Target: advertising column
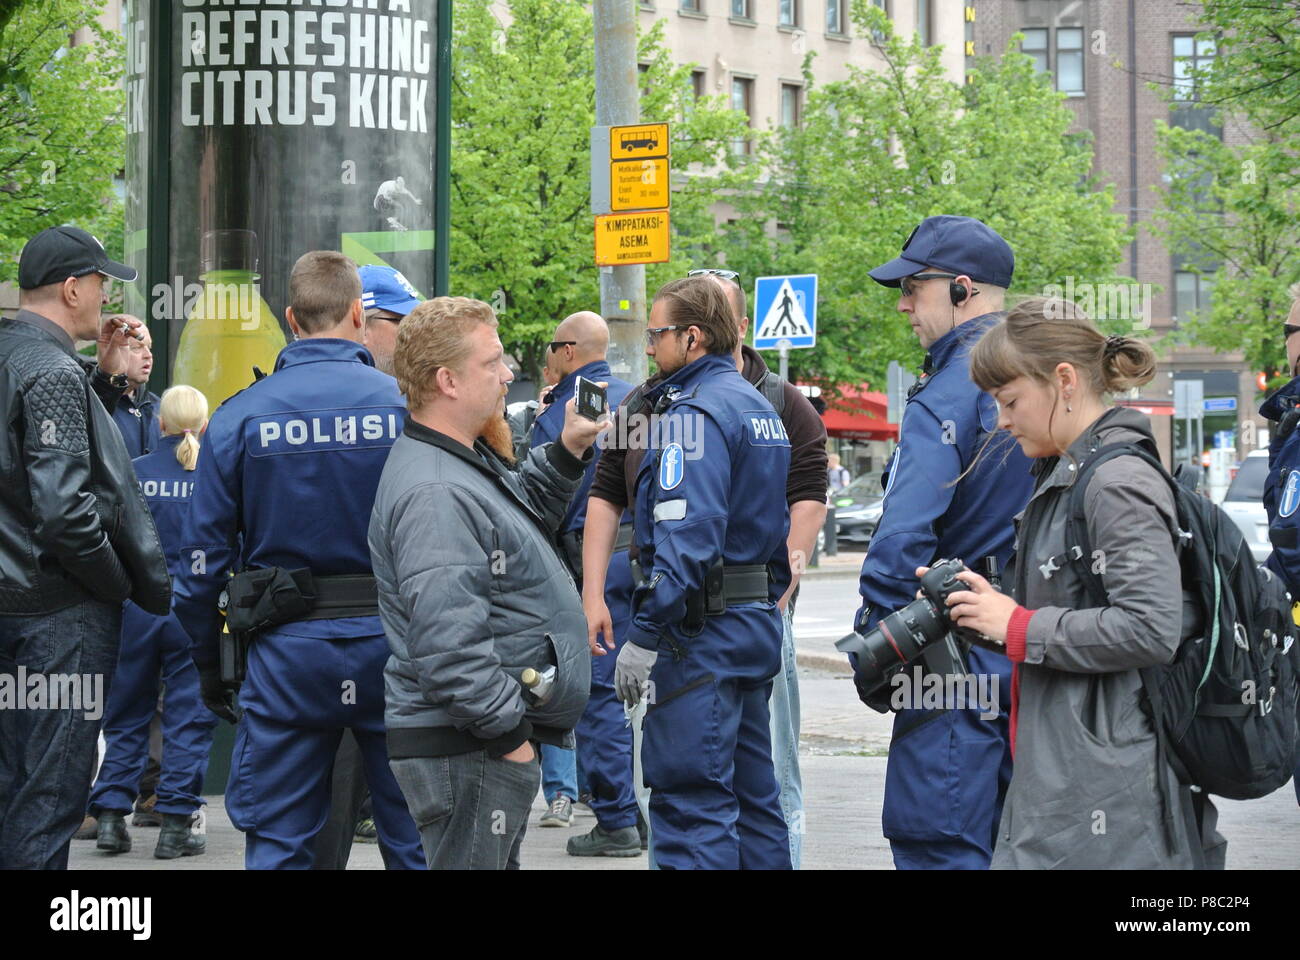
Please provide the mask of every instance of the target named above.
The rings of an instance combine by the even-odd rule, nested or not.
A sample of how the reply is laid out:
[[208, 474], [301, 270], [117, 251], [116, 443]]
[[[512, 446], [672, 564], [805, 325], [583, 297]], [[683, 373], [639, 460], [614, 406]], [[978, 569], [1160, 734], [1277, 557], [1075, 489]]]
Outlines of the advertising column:
[[129, 127], [127, 254], [148, 278], [149, 316], [167, 322], [172, 383], [188, 383], [203, 391], [214, 406], [254, 380], [254, 366], [269, 374], [289, 332], [284, 322], [292, 265], [305, 251], [338, 249], [360, 264], [388, 264], [398, 268], [423, 297], [434, 294], [437, 0], [325, 0], [315, 3], [197, 0], [136, 0], [128, 5], [128, 42], [134, 47], [127, 81], [152, 92], [153, 112], [143, 106], [150, 96], [139, 91], [140, 124]]

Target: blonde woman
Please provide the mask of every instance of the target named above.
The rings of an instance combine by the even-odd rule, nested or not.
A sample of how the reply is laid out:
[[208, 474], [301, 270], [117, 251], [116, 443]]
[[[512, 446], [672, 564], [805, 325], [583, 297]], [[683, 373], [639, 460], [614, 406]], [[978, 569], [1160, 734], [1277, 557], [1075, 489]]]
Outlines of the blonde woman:
[[[154, 855], [162, 860], [205, 853], [205, 839], [191, 832], [191, 817], [201, 804], [200, 795], [216, 718], [200, 700], [198, 674], [190, 655], [188, 635], [173, 613], [162, 617], [151, 615], [128, 602], [123, 613], [121, 649], [104, 717], [105, 756], [89, 801], [90, 812], [98, 818], [97, 848], [114, 854], [132, 849], [124, 818], [131, 809], [148, 757], [148, 729], [157, 702], [160, 682], [166, 687], [162, 713], [163, 747], [156, 809], [163, 819]], [[182, 532], [190, 504], [202, 435], [207, 425], [208, 403], [203, 394], [192, 387], [178, 384], [163, 393], [160, 405], [160, 443], [154, 451], [133, 460], [138, 481], [151, 510], [173, 578], [184, 561], [180, 552]]]

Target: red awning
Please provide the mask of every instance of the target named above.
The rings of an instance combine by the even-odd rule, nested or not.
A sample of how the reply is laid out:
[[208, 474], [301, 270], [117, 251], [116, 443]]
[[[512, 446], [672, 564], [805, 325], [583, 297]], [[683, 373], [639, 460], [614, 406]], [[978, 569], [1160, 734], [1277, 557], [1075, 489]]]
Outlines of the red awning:
[[1115, 401], [1117, 406], [1131, 407], [1148, 416], [1173, 416], [1174, 410], [1173, 400], [1151, 400], [1140, 398], [1135, 400], [1131, 399], [1123, 399]]
[[887, 421], [888, 400], [885, 394], [854, 387], [845, 386], [840, 388], [840, 397], [832, 401], [828, 400], [828, 408], [822, 416], [829, 436], [851, 439], [874, 440], [898, 439], [898, 425]]

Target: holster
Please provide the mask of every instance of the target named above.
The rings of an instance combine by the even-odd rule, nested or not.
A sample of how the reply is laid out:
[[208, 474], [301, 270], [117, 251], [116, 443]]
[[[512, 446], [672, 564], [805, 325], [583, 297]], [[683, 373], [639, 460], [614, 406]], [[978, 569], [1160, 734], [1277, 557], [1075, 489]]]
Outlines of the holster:
[[766, 565], [739, 565], [725, 566], [719, 560], [706, 573], [702, 588], [688, 594], [686, 600], [686, 614], [682, 622], [682, 631], [687, 636], [696, 636], [702, 631], [707, 617], [721, 615], [730, 606], [769, 600], [770, 573]]
[[219, 637], [220, 678], [224, 684], [240, 685], [245, 680], [248, 645], [248, 635], [242, 632], [234, 633], [224, 628]]
[[252, 635], [269, 627], [301, 620], [330, 619], [378, 615], [377, 586], [372, 575], [345, 575], [317, 577], [307, 568], [289, 569], [277, 567], [246, 569], [232, 577], [226, 587], [223, 597], [227, 628], [232, 635], [242, 634], [251, 639]]

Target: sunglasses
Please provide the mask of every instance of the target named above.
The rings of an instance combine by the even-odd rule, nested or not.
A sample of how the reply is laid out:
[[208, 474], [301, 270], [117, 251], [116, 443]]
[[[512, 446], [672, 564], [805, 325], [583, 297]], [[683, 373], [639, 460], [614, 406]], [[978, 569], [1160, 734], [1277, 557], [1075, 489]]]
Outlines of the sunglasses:
[[1289, 339], [1290, 336], [1300, 331], [1300, 325], [1288, 323], [1284, 325], [1284, 339]]
[[700, 268], [687, 271], [686, 278], [704, 275], [711, 275], [740, 284], [740, 273], [731, 270], [712, 268]]
[[914, 275], [903, 277], [900, 281], [900, 290], [903, 296], [910, 297], [914, 294], [917, 282], [925, 281], [935, 279], [955, 279], [958, 275], [947, 273], [919, 273]]
[[548, 345], [549, 352], [554, 353], [560, 348], [567, 345], [576, 345], [578, 341], [551, 341]]
[[681, 325], [671, 325], [667, 326], [647, 328], [645, 336], [647, 345], [654, 345], [660, 335], [666, 332], [678, 330], [682, 329]]

